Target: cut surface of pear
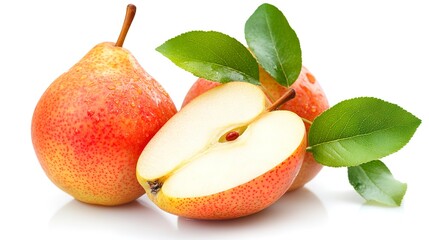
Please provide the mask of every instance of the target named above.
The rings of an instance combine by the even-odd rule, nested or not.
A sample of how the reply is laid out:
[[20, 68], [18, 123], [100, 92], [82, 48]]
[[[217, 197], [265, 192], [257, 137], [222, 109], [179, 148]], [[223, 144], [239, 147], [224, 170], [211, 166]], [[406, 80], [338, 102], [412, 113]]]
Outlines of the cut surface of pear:
[[[290, 112], [277, 111], [267, 113], [255, 120], [237, 140], [214, 145], [210, 148], [198, 154], [195, 158], [172, 175], [165, 181], [162, 189], [165, 195], [182, 198], [191, 197], [199, 197], [217, 193], [224, 191], [245, 183], [257, 177], [274, 168], [294, 152], [302, 140], [302, 132], [295, 131], [294, 128], [299, 128], [299, 121], [295, 121], [296, 115]], [[286, 126], [282, 123], [291, 121], [293, 124]], [[284, 126], [281, 128], [272, 128], [272, 126]]]
[[265, 98], [262, 92], [250, 85], [244, 84], [233, 84], [226, 88], [219, 88], [202, 95], [199, 101], [193, 101], [189, 107], [182, 109], [179, 115], [175, 115], [172, 120], [167, 122], [165, 126], [159, 130], [140, 157], [138, 168], [140, 175], [146, 179], [153, 180], [160, 178], [172, 172], [178, 165], [182, 165], [192, 159], [198, 154], [218, 144], [221, 136], [229, 130], [241, 126], [246, 125], [265, 110]]
[[[163, 209], [177, 215], [195, 218], [214, 219], [238, 217], [256, 212], [273, 203], [287, 190], [299, 170], [305, 151], [305, 127], [300, 117], [290, 111], [266, 111], [267, 103], [265, 95], [258, 87], [248, 83], [232, 82], [215, 88], [203, 94], [191, 102], [165, 124], [150, 141], [140, 156], [137, 166], [137, 176], [140, 183], [145, 189], [150, 199]], [[225, 197], [229, 202], [225, 208], [221, 207], [222, 197], [213, 197], [243, 186], [252, 183], [248, 191], [253, 189], [256, 193], [235, 194], [233, 198]], [[237, 131], [240, 135], [232, 141], [225, 140], [225, 135], [232, 131]], [[215, 204], [220, 209], [204, 212], [208, 207], [206, 199], [217, 199], [209, 204]], [[252, 201], [251, 197], [255, 197], [254, 201], [258, 202], [257, 206], [247, 209], [246, 201]], [[267, 188], [266, 183], [271, 191], [258, 191], [260, 187]], [[236, 214], [230, 209], [239, 209]], [[193, 213], [188, 214], [190, 208]]]

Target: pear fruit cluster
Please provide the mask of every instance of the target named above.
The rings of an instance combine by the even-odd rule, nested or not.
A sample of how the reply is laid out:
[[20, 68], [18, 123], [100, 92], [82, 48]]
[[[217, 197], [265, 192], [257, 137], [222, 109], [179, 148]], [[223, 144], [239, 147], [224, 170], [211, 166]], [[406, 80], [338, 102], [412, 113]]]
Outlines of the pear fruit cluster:
[[224, 84], [214, 83], [201, 78], [190, 89], [179, 112], [163, 87], [144, 70], [130, 52], [122, 47], [136, 10], [135, 6], [130, 4], [127, 8], [127, 12], [122, 30], [116, 43], [104, 42], [95, 46], [76, 64], [52, 83], [41, 97], [34, 110], [31, 129], [32, 142], [39, 161], [48, 178], [58, 187], [80, 201], [92, 204], [112, 206], [128, 203], [138, 198], [146, 192], [148, 198], [163, 210], [179, 216], [200, 219], [231, 219], [256, 213], [271, 205], [289, 190], [301, 187], [310, 180], [320, 171], [321, 167], [306, 150], [309, 124], [302, 120], [311, 121], [328, 107], [328, 102], [319, 84], [307, 69], [303, 67], [299, 79], [291, 86], [295, 91], [280, 85], [260, 67], [260, 79], [262, 87], [243, 82], [233, 82]]

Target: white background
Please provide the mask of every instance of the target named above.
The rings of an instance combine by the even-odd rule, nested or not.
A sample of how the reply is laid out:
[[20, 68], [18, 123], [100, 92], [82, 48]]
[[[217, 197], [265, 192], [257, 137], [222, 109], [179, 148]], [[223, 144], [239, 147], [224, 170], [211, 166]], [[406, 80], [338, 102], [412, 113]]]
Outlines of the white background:
[[[130, 204], [113, 208], [92, 206], [78, 202], [52, 184], [46, 176], [39, 164], [32, 147], [30, 131], [32, 113], [39, 98], [52, 81], [75, 63], [98, 42], [116, 41], [123, 19], [126, 4], [131, 1], [106, 0], [76, 1], [22, 1], [1, 1], [0, 6], [0, 224], [0, 239], [143, 239], [191, 238], [224, 239], [363, 239], [418, 236], [427, 240], [428, 190], [428, 130], [426, 121], [428, 117], [428, 101], [429, 35], [429, 9], [425, 0], [361, 0], [357, 1], [331, 0], [310, 0], [268, 1], [282, 10], [300, 38], [304, 63], [321, 83], [332, 105], [342, 100], [359, 96], [375, 96], [400, 105], [422, 119], [423, 123], [409, 144], [399, 152], [386, 158], [386, 163], [397, 179], [408, 183], [408, 191], [400, 208], [392, 208], [367, 204], [348, 184], [346, 169], [324, 169], [306, 188], [285, 196], [272, 206], [256, 215], [229, 221], [197, 221], [179, 218], [161, 211], [144, 196]], [[244, 43], [244, 22], [263, 1], [153, 1], [133, 0], [139, 9], [124, 46], [133, 53], [143, 67], [165, 87], [178, 107], [195, 77], [177, 67], [154, 49], [166, 40], [188, 30], [216, 30], [229, 34]]]

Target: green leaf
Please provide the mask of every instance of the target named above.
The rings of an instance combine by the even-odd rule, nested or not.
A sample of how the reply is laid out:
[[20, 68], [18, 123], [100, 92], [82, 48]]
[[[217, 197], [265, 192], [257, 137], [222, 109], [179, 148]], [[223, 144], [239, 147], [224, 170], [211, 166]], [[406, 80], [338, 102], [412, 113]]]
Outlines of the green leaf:
[[407, 144], [422, 121], [399, 106], [376, 98], [366, 97], [362, 97], [343, 101], [324, 112], [315, 119], [309, 131], [309, 144], [308, 151], [312, 152], [315, 159], [320, 163], [327, 166], [339, 167], [344, 166], [356, 166], [374, 160], [379, 159], [397, 151]]
[[383, 162], [376, 160], [357, 166], [348, 168], [348, 174], [349, 182], [360, 195], [368, 201], [373, 201], [392, 206], [400, 206], [407, 189], [407, 184], [397, 181]]
[[168, 58], [178, 66], [198, 77], [201, 77], [206, 79], [223, 83], [234, 81], [240, 81], [247, 82], [259, 85], [259, 71], [257, 62], [247, 48], [235, 39], [223, 33], [212, 31], [191, 31], [175, 37], [167, 41], [156, 49], [158, 51]]
[[274, 6], [269, 4], [262, 4], [257, 9], [250, 17], [245, 24], [245, 37], [248, 45], [256, 57], [260, 65], [275, 79], [283, 86], [291, 86], [299, 76], [302, 66], [301, 50], [299, 40], [295, 32], [290, 26], [286, 18], [281, 11]]

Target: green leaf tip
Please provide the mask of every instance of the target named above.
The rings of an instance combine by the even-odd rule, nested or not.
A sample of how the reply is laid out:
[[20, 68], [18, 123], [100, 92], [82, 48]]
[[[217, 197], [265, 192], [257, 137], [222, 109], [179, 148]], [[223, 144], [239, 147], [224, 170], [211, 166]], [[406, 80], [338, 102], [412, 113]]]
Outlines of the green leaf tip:
[[289, 87], [295, 82], [299, 75], [302, 67], [302, 55], [299, 40], [296, 33], [291, 27], [283, 14], [279, 9], [272, 5], [266, 3], [259, 6], [246, 22], [245, 27], [245, 37], [249, 47], [262, 67], [281, 85]]
[[408, 143], [411, 138], [420, 124], [421, 120], [397, 105], [372, 97], [361, 97], [343, 101], [330, 108], [316, 118], [313, 123], [309, 131], [309, 146], [308, 150], [313, 153], [314, 158], [320, 163], [327, 166], [338, 167], [344, 167], [356, 166], [376, 159], [380, 159], [399, 150]]
[[156, 49], [178, 66], [198, 77], [222, 83], [233, 81], [241, 81], [259, 85], [259, 73], [258, 64], [253, 56], [246, 47], [237, 40], [225, 34], [214, 31], [190, 31], [177, 36], [167, 41], [158, 47]]
[[401, 182], [395, 179], [385, 164], [379, 160], [375, 160], [370, 162], [362, 164], [358, 166], [348, 168], [348, 174], [349, 182], [362, 197], [368, 201], [372, 201], [389, 206], [400, 206], [407, 189], [407, 184]]

